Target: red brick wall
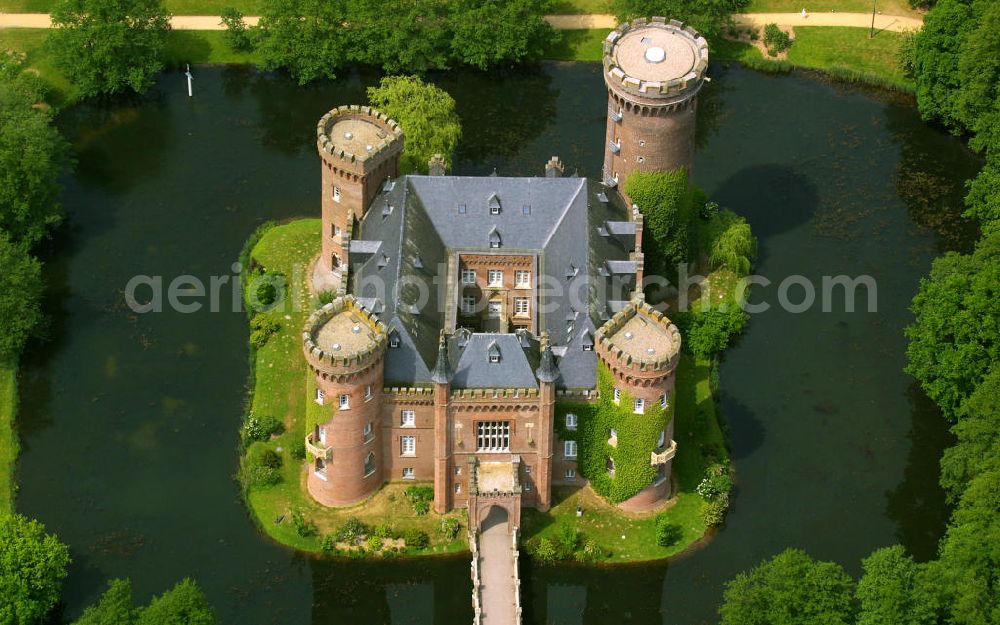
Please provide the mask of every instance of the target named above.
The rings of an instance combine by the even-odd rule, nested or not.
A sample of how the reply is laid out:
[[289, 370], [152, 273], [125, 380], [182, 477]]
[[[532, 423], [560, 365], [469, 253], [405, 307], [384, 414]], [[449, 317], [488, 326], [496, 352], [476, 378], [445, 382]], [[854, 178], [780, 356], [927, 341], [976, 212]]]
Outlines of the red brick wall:
[[[459, 258], [459, 274], [457, 278], [460, 291], [458, 301], [460, 307], [458, 315], [458, 325], [471, 324], [481, 328], [487, 314], [487, 300], [500, 299], [503, 303], [503, 313], [508, 321], [507, 331], [512, 332], [520, 327], [535, 331], [537, 282], [535, 257], [531, 255], [479, 254], [462, 254]], [[473, 317], [463, 315], [461, 309], [462, 296], [472, 296], [477, 298], [479, 310]], [[529, 297], [529, 313], [527, 317], [514, 317], [514, 299], [518, 297]], [[500, 289], [488, 285], [488, 273], [490, 269], [503, 271], [503, 283]], [[516, 287], [516, 271], [528, 271], [530, 275], [530, 288], [525, 289]], [[470, 269], [476, 271], [476, 285], [465, 285], [462, 280], [462, 270]]]

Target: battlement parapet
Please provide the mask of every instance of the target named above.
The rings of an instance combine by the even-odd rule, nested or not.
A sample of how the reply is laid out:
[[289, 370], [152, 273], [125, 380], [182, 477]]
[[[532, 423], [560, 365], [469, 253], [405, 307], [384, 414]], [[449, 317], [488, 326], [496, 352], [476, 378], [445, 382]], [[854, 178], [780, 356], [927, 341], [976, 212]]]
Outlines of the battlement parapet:
[[[358, 164], [368, 167], [401, 150], [403, 139], [403, 131], [397, 122], [378, 110], [368, 106], [350, 105], [337, 107], [326, 113], [319, 121], [317, 127], [317, 143], [321, 153], [351, 164]], [[342, 133], [335, 136], [334, 128], [338, 124], [345, 126]]]
[[595, 341], [599, 355], [613, 368], [632, 372], [655, 374], [668, 373], [675, 368], [680, 356], [681, 336], [677, 327], [664, 315], [650, 306], [640, 298], [636, 298], [605, 323], [595, 334]]
[[678, 21], [656, 16], [649, 18], [640, 18], [622, 24], [608, 35], [603, 44], [604, 77], [609, 88], [628, 99], [639, 98], [644, 104], [655, 105], [658, 100], [663, 105], [670, 105], [697, 95], [705, 79], [709, 58], [707, 41], [694, 29]]
[[312, 368], [318, 372], [330, 375], [347, 375], [362, 371], [381, 360], [387, 344], [387, 333], [385, 325], [357, 302], [353, 296], [347, 295], [336, 299], [312, 313], [308, 319], [302, 334], [304, 353]]

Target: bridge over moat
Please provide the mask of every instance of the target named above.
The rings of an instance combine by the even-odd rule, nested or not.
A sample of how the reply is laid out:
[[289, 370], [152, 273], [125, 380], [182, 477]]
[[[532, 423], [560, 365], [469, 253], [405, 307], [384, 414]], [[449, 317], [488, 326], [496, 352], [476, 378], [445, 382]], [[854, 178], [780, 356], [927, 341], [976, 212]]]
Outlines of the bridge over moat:
[[509, 462], [472, 462], [471, 470], [469, 508], [469, 537], [472, 562], [474, 625], [520, 625], [522, 621], [520, 591], [518, 544], [521, 502], [521, 488], [518, 478], [520, 459], [515, 454]]

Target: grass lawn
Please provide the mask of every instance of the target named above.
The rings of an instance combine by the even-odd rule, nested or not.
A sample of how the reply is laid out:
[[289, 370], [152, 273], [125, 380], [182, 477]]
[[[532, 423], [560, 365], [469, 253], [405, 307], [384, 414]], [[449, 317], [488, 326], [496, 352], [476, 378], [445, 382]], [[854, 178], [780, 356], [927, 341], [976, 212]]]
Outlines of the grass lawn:
[[[778, 12], [799, 13], [804, 6], [809, 13], [822, 12], [837, 12], [872, 13], [873, 0], [817, 0], [813, 1], [799, 0], [751, 0], [749, 7], [742, 12], [749, 13], [774, 13]], [[920, 17], [922, 13], [911, 8], [907, 0], [877, 0], [877, 10], [883, 14], [901, 16]]]
[[[254, 443], [279, 451], [283, 459], [283, 482], [276, 486], [250, 491], [248, 498], [251, 509], [263, 530], [278, 542], [307, 551], [320, 551], [321, 536], [335, 531], [348, 517], [354, 516], [371, 525], [392, 522], [397, 529], [416, 528], [426, 531], [431, 539], [431, 548], [421, 553], [443, 553], [467, 550], [464, 531], [454, 540], [449, 540], [438, 531], [444, 515], [459, 518], [465, 526], [464, 513], [416, 515], [403, 493], [408, 484], [389, 484], [364, 503], [350, 508], [328, 509], [314, 502], [305, 490], [305, 462], [291, 458], [289, 450], [305, 437], [307, 409], [314, 404], [306, 397], [311, 395], [311, 377], [302, 354], [301, 330], [309, 313], [320, 304], [310, 295], [306, 284], [293, 285], [292, 304], [265, 313], [281, 324], [281, 328], [257, 354], [255, 387], [252, 409], [256, 415], [274, 415], [284, 422], [286, 432], [265, 443]], [[270, 272], [282, 272], [285, 276], [304, 275], [307, 263], [319, 252], [321, 225], [320, 219], [303, 219], [273, 228], [266, 233], [253, 250], [252, 257]], [[300, 537], [289, 521], [292, 510], [299, 511], [319, 528], [319, 537]]]
[[[705, 534], [706, 528], [699, 515], [703, 500], [695, 490], [713, 460], [711, 450], [725, 454], [723, 435], [718, 421], [709, 383], [710, 363], [684, 354], [678, 369], [675, 437], [679, 447], [672, 466], [678, 491], [665, 513], [670, 522], [683, 528], [681, 539], [669, 548], [656, 545], [655, 530], [656, 512], [641, 514], [626, 514], [604, 501], [589, 488], [559, 489], [554, 492], [553, 507], [544, 514], [527, 508], [522, 513], [522, 536], [525, 541], [545, 537], [556, 540], [562, 523], [575, 524], [585, 540], [593, 540], [610, 556], [607, 561], [612, 563], [661, 559], [680, 552]], [[585, 509], [581, 518], [574, 515], [578, 505]]]
[[845, 27], [796, 27], [794, 43], [788, 52], [788, 61], [797, 66], [821, 70], [847, 78], [855, 77], [867, 82], [882, 83], [902, 90], [913, 91], [913, 82], [903, 74], [898, 62], [899, 51], [905, 35], [886, 31], [880, 32], [873, 39], [868, 39], [868, 29]]
[[13, 511], [13, 497], [14, 493], [13, 470], [18, 451], [18, 441], [14, 429], [17, 401], [16, 366], [9, 364], [0, 364], [0, 515], [9, 513]]
[[546, 51], [545, 58], [550, 60], [567, 61], [601, 61], [603, 53], [603, 43], [610, 30], [604, 29], [580, 29], [576, 30], [560, 30], [561, 36], [560, 40]]

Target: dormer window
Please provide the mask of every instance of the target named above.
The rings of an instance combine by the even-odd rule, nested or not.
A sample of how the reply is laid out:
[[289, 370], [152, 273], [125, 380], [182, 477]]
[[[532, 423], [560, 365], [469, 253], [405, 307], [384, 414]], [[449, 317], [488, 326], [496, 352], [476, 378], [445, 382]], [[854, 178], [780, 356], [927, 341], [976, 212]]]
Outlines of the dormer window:
[[619, 139], [609, 143], [610, 150], [614, 155], [620, 153], [621, 147]]
[[489, 198], [488, 203], [491, 215], [499, 215], [501, 211], [501, 207], [499, 199], [494, 192]]
[[502, 239], [500, 234], [496, 227], [493, 227], [489, 234], [489, 247], [493, 249], [497, 249], [501, 247], [502, 243]]
[[378, 268], [383, 268], [387, 265], [389, 261], [389, 257], [383, 253], [379, 257], [377, 264]]
[[458, 207], [458, 213], [461, 214], [466, 214], [467, 210], [467, 208], [466, 204], [459, 204]]
[[501, 354], [499, 349], [495, 342], [491, 343], [488, 349], [488, 354], [489, 362], [494, 364], [500, 362]]
[[395, 331], [390, 334], [389, 343], [389, 348], [398, 348], [400, 344], [399, 334]]

